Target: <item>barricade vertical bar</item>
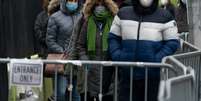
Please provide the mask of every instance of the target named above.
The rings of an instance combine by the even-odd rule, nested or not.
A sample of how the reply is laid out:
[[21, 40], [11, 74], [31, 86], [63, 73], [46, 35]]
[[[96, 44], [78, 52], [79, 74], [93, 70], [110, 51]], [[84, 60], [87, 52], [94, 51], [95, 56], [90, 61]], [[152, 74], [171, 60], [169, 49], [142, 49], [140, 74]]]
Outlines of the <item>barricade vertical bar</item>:
[[[198, 78], [197, 82], [199, 82], [195, 84], [198, 84], [198, 92], [199, 96], [198, 94], [198, 99], [201, 99], [201, 69], [199, 67], [198, 69], [199, 73], [198, 71], [198, 77], [196, 78]], [[199, 63], [200, 65], [201, 60]]]
[[[194, 65], [192, 66], [193, 68], [196, 67], [196, 63], [195, 65], [196, 61], [196, 57], [192, 57], [192, 61], [189, 61], [189, 64]], [[196, 71], [198, 68], [195, 68]]]
[[129, 98], [130, 96], [130, 101], [132, 101], [133, 89], [133, 67], [131, 67], [130, 70], [130, 95]]
[[70, 82], [69, 89], [68, 89], [70, 93], [69, 101], [72, 101], [72, 97], [73, 85], [74, 87], [73, 82], [73, 66], [70, 64], [69, 63], [70, 69]]
[[185, 36], [184, 40], [188, 42], [188, 32], [185, 32]]
[[117, 101], [117, 92], [118, 80], [118, 66], [116, 66], [115, 69], [115, 96], [114, 101]]
[[144, 88], [145, 92], [145, 93], [144, 97], [145, 95], [144, 101], [149, 101], [147, 99], [148, 93], [147, 95], [148, 91], [147, 93], [148, 89], [148, 68], [145, 68], [145, 90]]
[[57, 76], [58, 72], [58, 67], [56, 67], [55, 72], [55, 79], [54, 83], [55, 83], [54, 91], [55, 101], [57, 101], [57, 82], [58, 74]]
[[[200, 76], [199, 68], [197, 68], [195, 69], [196, 68], [193, 66], [192, 68], [198, 73], [195, 74], [196, 76], [195, 80], [196, 78], [196, 82], [199, 81], [199, 74]], [[199, 90], [199, 86], [197, 82], [195, 86], [195, 91], [196, 93], [194, 94], [198, 94], [198, 95], [195, 96], [198, 97], [199, 97]], [[196, 60], [195, 58], [195, 64], [198, 64], [196, 65], [198, 66], [195, 65], [197, 67], [200, 67], [198, 65], [199, 63], [198, 57]], [[198, 71], [199, 72], [197, 72], [197, 71]], [[196, 99], [197, 99], [198, 98], [196, 98]]]
[[85, 71], [85, 82], [84, 87], [85, 85], [85, 89], [84, 92], [85, 90], [84, 95], [84, 101], [87, 101], [87, 83], [88, 79], [87, 81], [88, 77], [87, 78], [88, 74], [88, 66], [87, 65], [84, 67]]
[[165, 80], [169, 79], [169, 70], [167, 69], [165, 69], [165, 72], [167, 76], [165, 79]]
[[200, 95], [201, 97], [200, 93], [201, 95], [201, 87], [200, 89], [201, 83], [201, 69], [199, 68], [201, 63], [201, 56], [199, 56], [198, 63], [198, 71], [197, 76], [198, 74], [197, 79], [197, 83], [196, 81], [197, 86], [195, 87], [199, 87], [196, 89], [199, 91], [195, 93], [198, 93], [196, 100], [198, 99], [199, 101], [201, 99]]
[[99, 97], [99, 101], [102, 101], [102, 89], [103, 77], [103, 66], [101, 64], [100, 71], [100, 90]]

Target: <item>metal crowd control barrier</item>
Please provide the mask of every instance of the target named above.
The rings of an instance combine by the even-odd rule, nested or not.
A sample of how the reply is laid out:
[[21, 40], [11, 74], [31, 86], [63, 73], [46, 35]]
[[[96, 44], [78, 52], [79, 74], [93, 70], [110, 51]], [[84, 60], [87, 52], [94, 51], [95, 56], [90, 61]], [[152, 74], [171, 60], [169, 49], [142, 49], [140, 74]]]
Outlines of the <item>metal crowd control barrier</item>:
[[[192, 68], [193, 64], [195, 67], [193, 68], [199, 68], [200, 63], [198, 63], [198, 61], [193, 62], [195, 63], [189, 64], [187, 66], [187, 64], [177, 59], [177, 58], [173, 56], [169, 56], [163, 59], [163, 63], [165, 63], [173, 65], [175, 69], [176, 69], [179, 76], [177, 76], [175, 77], [172, 72], [166, 69], [163, 69], [161, 74], [165, 74], [166, 75], [162, 75], [162, 79], [161, 81], [159, 93], [158, 100], [161, 101], [199, 101], [200, 97], [199, 96], [199, 86], [198, 71], [194, 71], [196, 70]], [[187, 60], [191, 60], [191, 58], [190, 57], [186, 57]], [[185, 53], [181, 54], [177, 54], [180, 55], [184, 55]], [[198, 53], [198, 51], [194, 52], [192, 53]]]
[[[201, 54], [198, 48], [197, 48], [185, 41], [183, 41], [181, 49], [179, 50], [178, 51], [176, 55], [170, 56], [164, 59], [162, 63], [156, 63], [134, 62], [123, 62], [101, 61], [91, 61], [69, 60], [40, 60], [45, 64], [51, 63], [58, 64], [69, 64], [78, 66], [78, 68], [84, 68], [85, 74], [85, 95], [84, 97], [85, 101], [87, 101], [87, 78], [89, 65], [99, 65], [100, 67], [100, 89], [98, 97], [99, 97], [99, 101], [102, 101], [103, 92], [102, 89], [103, 72], [103, 68], [110, 68], [112, 65], [115, 69], [115, 84], [114, 101], [118, 101], [118, 67], [124, 66], [129, 67], [130, 67], [130, 75], [133, 75], [133, 68], [145, 68], [145, 78], [145, 96], [144, 101], [148, 101], [147, 96], [147, 87], [148, 69], [153, 68], [165, 68], [163, 72], [162, 70], [161, 76], [164, 77], [161, 81], [160, 89], [159, 96], [159, 101], [182, 101], [184, 96], [189, 98], [189, 100], [183, 100], [185, 101], [197, 101], [200, 97], [200, 86], [199, 82], [201, 81], [200, 78], [200, 70], [199, 68], [201, 64], [200, 58]], [[72, 73], [72, 67], [71, 69], [70, 76], [69, 97], [69, 101], [72, 101], [72, 89], [74, 85], [72, 83], [73, 74]], [[132, 101], [132, 94], [133, 76], [130, 76], [130, 95], [127, 96], [131, 99], [129, 100]], [[195, 87], [193, 82], [192, 81], [194, 80], [193, 74], [194, 75], [188, 67], [191, 66], [194, 70], [195, 68], [196, 80]], [[0, 57], [0, 63], [9, 63], [11, 59], [1, 59]], [[55, 101], [56, 100], [57, 101], [57, 90], [55, 86]], [[181, 95], [174, 96], [176, 92], [181, 93]], [[185, 91], [180, 87], [183, 86], [188, 90]], [[55, 79], [55, 85], [56, 87], [57, 85], [57, 79]], [[57, 78], [57, 70], [55, 73], [55, 78]], [[192, 91], [194, 90], [193, 87], [197, 91]], [[195, 95], [195, 100], [193, 95]], [[34, 61], [36, 60], [31, 60]], [[189, 92], [191, 93], [186, 93]]]
[[[185, 41], [181, 39], [181, 48], [177, 51], [175, 55], [169, 56], [163, 59], [163, 63], [165, 63], [173, 65], [179, 75], [188, 75], [188, 72], [189, 68], [187, 67], [193, 68], [193, 69], [195, 72], [195, 82], [194, 89], [191, 89], [190, 92], [193, 90], [194, 90], [193, 95], [194, 93], [195, 100], [181, 100], [184, 101], [199, 101], [201, 98], [201, 87], [200, 89], [201, 83], [201, 74], [200, 76], [201, 70], [200, 71], [201, 63], [201, 53], [200, 49], [193, 45], [188, 42]], [[166, 79], [173, 77], [171, 72], [167, 70], [163, 70], [163, 72], [166, 72]], [[183, 92], [176, 92], [179, 93], [183, 94]], [[169, 101], [173, 101], [171, 100], [166, 100]], [[185, 86], [184, 84], [183, 86]]]
[[[183, 64], [184, 62], [178, 60], [173, 56], [179, 55], [183, 55], [193, 53], [197, 53], [201, 50], [199, 48], [195, 46], [188, 42], [187, 43], [187, 38], [189, 34], [190, 33], [185, 32], [183, 33], [182, 33], [179, 35], [181, 39], [180, 38], [180, 43], [181, 43], [180, 47], [174, 55], [171, 56], [173, 57], [169, 56], [164, 58], [162, 63], [172, 64], [171, 65], [176, 69], [178, 74], [181, 75], [185, 75], [187, 70], [188, 69], [184, 66], [187, 66], [188, 68], [189, 65]], [[162, 72], [164, 72], [162, 73], [167, 72], [165, 76], [166, 79], [174, 76], [173, 73], [172, 73], [167, 70], [163, 69]], [[194, 61], [191, 58], [187, 57], [188, 61], [187, 59], [185, 62], [190, 61]], [[190, 64], [190, 67], [192, 65], [198, 64], [198, 62], [194, 63], [196, 64]], [[195, 73], [196, 72], [199, 70], [195, 69]], [[163, 74], [162, 76], [164, 76]]]
[[[177, 54], [173, 55], [167, 59], [170, 59], [168, 60], [174, 59], [174, 61], [180, 62], [180, 66], [184, 66], [193, 68], [195, 72], [195, 79], [196, 81], [195, 86], [195, 90], [196, 94], [195, 92], [196, 99], [194, 100], [198, 101], [201, 100], [201, 74], [200, 76], [201, 71], [200, 66], [201, 68], [201, 50], [195, 46], [191, 44], [190, 43], [185, 41], [181, 41], [183, 45], [179, 53], [178, 51]], [[168, 62], [169, 61], [165, 62], [168, 63]], [[188, 35], [183, 35], [186, 36]], [[173, 63], [172, 65], [174, 65]]]
[[182, 64], [187, 67], [190, 67], [194, 69], [195, 71], [195, 76], [196, 78], [195, 77], [196, 82], [195, 89], [196, 101], [199, 101], [201, 98], [201, 86], [200, 88], [201, 84], [201, 74], [200, 76], [201, 71], [200, 66], [201, 68], [201, 51], [197, 50], [199, 51], [185, 53], [181, 54], [177, 54], [172, 56], [174, 58]]
[[[102, 101], [102, 82], [103, 76], [102, 71], [103, 73], [103, 67], [106, 68], [111, 68], [108, 66], [115, 66], [115, 87], [114, 100], [117, 101], [118, 101], [118, 94], [117, 90], [118, 90], [117, 86], [118, 82], [118, 67], [121, 66], [126, 66], [131, 67], [131, 75], [133, 75], [133, 68], [143, 68], [147, 69], [144, 71], [147, 71], [150, 68], [166, 68], [174, 72], [175, 72], [175, 76], [177, 75], [176, 71], [173, 67], [172, 65], [159, 63], [154, 63], [136, 62], [120, 62], [102, 61], [88, 61], [70, 60], [41, 60], [42, 62], [47, 64], [47, 63], [64, 64], [71, 64], [79, 66], [81, 68], [80, 66], [93, 65], [100, 65], [100, 86], [99, 97], [99, 101]], [[147, 87], [148, 80], [147, 82], [148, 76], [147, 72], [146, 72], [145, 81], [145, 101], [149, 101], [147, 99]], [[134, 76], [131, 76], [130, 89], [130, 101], [132, 101], [132, 93], [133, 93], [132, 89], [133, 81], [132, 83], [133, 77]], [[0, 59], [0, 62], [3, 63], [9, 63], [10, 61], [10, 59]], [[86, 86], [87, 78], [87, 74], [86, 72], [85, 74], [85, 92], [87, 92], [87, 84]], [[71, 70], [70, 81], [70, 86], [72, 87], [75, 85], [72, 85], [72, 72]], [[69, 96], [69, 101], [72, 101], [72, 90], [68, 90], [71, 92]], [[87, 93], [85, 93], [85, 101], [86, 101]], [[87, 68], [85, 66], [85, 70], [87, 73]], [[56, 80], [55, 80], [55, 86], [57, 86]], [[55, 76], [57, 76], [57, 72], [56, 71]], [[56, 88], [55, 90], [55, 97], [56, 95]], [[31, 60], [34, 61], [36, 60]], [[55, 100], [57, 101], [56, 98]], [[129, 98], [129, 95], [128, 96]]]
[[181, 46], [179, 50], [174, 55], [170, 56], [164, 58], [162, 63], [165, 63], [173, 65], [179, 75], [178, 77], [174, 77], [173, 73], [172, 72], [165, 69], [162, 70], [162, 73], [166, 73], [165, 77], [163, 77], [164, 81], [161, 83], [159, 97], [159, 101], [199, 101], [201, 98], [201, 87], [200, 89], [201, 83], [201, 77], [200, 73], [201, 73], [200, 69], [201, 65], [201, 54], [200, 49], [188, 42], [187, 41], [188, 37], [188, 33], [184, 33], [184, 34], [180, 36], [184, 38], [181, 39]]

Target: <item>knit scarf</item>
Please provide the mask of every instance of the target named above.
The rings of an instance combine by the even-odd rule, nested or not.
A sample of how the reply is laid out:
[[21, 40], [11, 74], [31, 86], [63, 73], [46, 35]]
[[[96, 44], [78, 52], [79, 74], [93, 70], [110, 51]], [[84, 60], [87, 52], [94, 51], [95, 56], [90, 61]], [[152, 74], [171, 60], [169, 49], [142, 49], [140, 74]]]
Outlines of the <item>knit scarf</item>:
[[[96, 25], [95, 20], [100, 20], [102, 19], [100, 17], [98, 18], [93, 15], [91, 15], [88, 19], [87, 34], [87, 48], [89, 53], [93, 53], [90, 55], [95, 55], [96, 47], [96, 36], [97, 30], [98, 30]], [[101, 20], [104, 20], [103, 22], [105, 22], [103, 27], [102, 36], [102, 51], [105, 52], [107, 51], [108, 45], [108, 34], [110, 30], [111, 25], [113, 20], [113, 16], [110, 15], [112, 14], [109, 14], [105, 17], [104, 15], [104, 19]]]

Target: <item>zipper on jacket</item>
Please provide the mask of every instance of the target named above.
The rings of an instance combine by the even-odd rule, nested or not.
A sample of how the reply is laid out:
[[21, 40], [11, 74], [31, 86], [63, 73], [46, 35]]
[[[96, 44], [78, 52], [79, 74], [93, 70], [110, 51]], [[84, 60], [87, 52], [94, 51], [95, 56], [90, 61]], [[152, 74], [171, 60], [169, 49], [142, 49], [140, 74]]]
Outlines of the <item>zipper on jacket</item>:
[[137, 33], [137, 38], [135, 52], [135, 59], [134, 57], [135, 61], [138, 61], [138, 53], [139, 43], [140, 33], [141, 25], [143, 18], [141, 15], [139, 18], [138, 28]]
[[103, 38], [103, 34], [102, 36], [104, 28], [102, 23], [97, 27], [99, 27], [99, 31], [98, 31], [100, 35], [100, 50], [101, 48], [100, 52], [101, 56], [101, 60], [103, 60], [103, 50], [102, 52], [103, 49], [103, 45], [102, 47], [103, 43], [102, 44], [103, 40], [102, 42]]

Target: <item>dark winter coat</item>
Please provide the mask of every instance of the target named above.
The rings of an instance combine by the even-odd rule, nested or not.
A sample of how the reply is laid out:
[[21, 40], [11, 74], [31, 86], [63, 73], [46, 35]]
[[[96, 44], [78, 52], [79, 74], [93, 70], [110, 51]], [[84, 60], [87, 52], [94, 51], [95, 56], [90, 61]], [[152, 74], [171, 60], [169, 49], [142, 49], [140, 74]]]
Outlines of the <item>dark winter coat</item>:
[[[91, 14], [92, 16], [92, 12], [89, 12], [94, 8], [89, 8], [94, 6], [91, 5], [95, 5], [95, 2], [92, 0], [86, 0], [86, 3], [84, 7], [84, 15], [86, 19], [82, 27], [82, 29], [80, 33], [79, 38], [77, 42], [77, 47], [79, 51], [79, 58], [82, 60], [99, 60], [99, 61], [103, 60], [107, 61], [108, 60], [108, 56], [107, 52], [103, 52], [102, 49], [102, 37], [99, 30], [98, 29], [96, 33], [93, 34], [96, 34], [96, 47], [95, 56], [97, 57], [91, 57], [87, 50], [87, 36], [88, 22], [88, 18]], [[100, 83], [100, 66], [93, 66], [91, 69], [91, 67], [89, 68], [88, 77], [88, 91], [90, 94], [90, 96], [95, 96], [97, 97], [99, 93]], [[118, 9], [117, 5], [112, 1], [108, 0], [104, 0], [105, 2], [106, 7], [110, 9], [108, 10], [114, 15], [117, 13]], [[105, 87], [106, 89], [105, 85], [108, 86], [111, 84], [105, 84], [105, 78], [110, 78], [112, 74], [113, 73], [108, 73], [106, 77], [106, 75], [103, 75], [103, 91]], [[83, 93], [83, 89], [81, 87], [80, 92]], [[93, 25], [97, 27], [99, 25]], [[108, 71], [104, 69], [103, 71]], [[106, 74], [105, 72], [102, 74]], [[85, 80], [83, 79], [82, 79], [83, 81]], [[79, 85], [84, 85], [82, 84], [81, 84]], [[84, 74], [83, 72], [82, 74]], [[108, 32], [109, 34], [109, 31]], [[108, 81], [109, 83], [109, 80]]]
[[[106, 60], [104, 61], [108, 60], [108, 54], [107, 56], [106, 52], [102, 52], [102, 36], [99, 34], [102, 32], [98, 31], [96, 31], [98, 32], [93, 34], [96, 34], [96, 48], [95, 57], [90, 57], [90, 55], [87, 51], [87, 29], [88, 29], [87, 25], [87, 21], [83, 24], [81, 32], [79, 37], [78, 44], [79, 55], [81, 60], [94, 60], [101, 61]], [[99, 82], [100, 84], [100, 66], [93, 66], [95, 67], [90, 67], [88, 75], [88, 91], [89, 91], [91, 96], [97, 96], [99, 92], [99, 86], [100, 88]]]
[[39, 44], [38, 43], [38, 48], [39, 52], [38, 50], [39, 55], [43, 57], [44, 59], [47, 55], [47, 51], [46, 38], [47, 25], [48, 21], [48, 15], [46, 11], [43, 11], [39, 13], [35, 21], [34, 32], [35, 30], [35, 35], [36, 39]]
[[188, 32], [189, 31], [187, 19], [187, 9], [185, 5], [184, 4], [179, 6], [176, 8], [175, 14], [178, 27], [178, 31], [179, 33], [184, 32]]
[[[47, 30], [47, 34], [46, 41], [48, 48], [49, 52], [52, 53], [60, 53], [67, 52], [68, 54], [68, 59], [72, 60], [77, 58], [76, 46], [76, 40], [78, 36], [79, 31], [80, 33], [80, 28], [82, 24], [82, 15], [78, 9], [77, 12], [71, 13], [66, 10], [68, 9], [65, 9], [65, 0], [61, 0], [60, 9], [60, 10], [51, 15], [49, 18]], [[70, 73], [69, 72], [69, 69], [66, 68], [66, 72]]]
[[[65, 6], [61, 6], [61, 10], [58, 11], [50, 16], [48, 23], [47, 31], [47, 35], [46, 40], [49, 51], [49, 52], [58, 53], [62, 53], [66, 50], [69, 45], [70, 40], [73, 30], [73, 26], [75, 26], [74, 30], [76, 30], [78, 26], [77, 26], [82, 17], [82, 15], [79, 11], [73, 14], [70, 14], [65, 8]], [[75, 37], [72, 38], [76, 38], [77, 34]], [[73, 50], [68, 50], [71, 51]]]
[[[128, 7], [121, 9], [115, 17], [111, 29], [109, 36], [109, 51], [113, 61], [130, 61], [151, 62], [161, 62], [162, 58], [169, 55], [173, 54], [177, 49], [179, 47], [179, 43], [177, 35], [177, 28], [176, 23], [174, 19], [170, 13], [168, 11], [160, 9], [156, 9], [156, 11], [149, 15], [144, 15], [142, 16], [137, 14], [133, 12], [133, 7]], [[144, 70], [140, 69], [136, 69], [134, 74], [134, 78], [136, 79], [140, 79], [144, 78]], [[150, 77], [158, 77], [159, 75], [159, 70], [155, 69], [150, 69], [150, 74], [149, 72]], [[146, 14], [144, 13], [138, 13], [141, 14]]]
[[174, 18], [175, 16], [175, 6], [172, 4], [168, 4], [164, 6], [161, 7], [167, 10], [171, 13]]

